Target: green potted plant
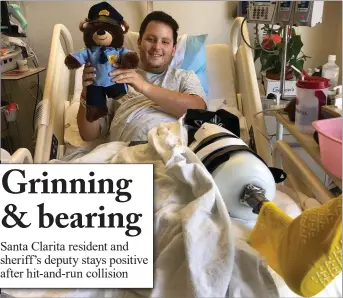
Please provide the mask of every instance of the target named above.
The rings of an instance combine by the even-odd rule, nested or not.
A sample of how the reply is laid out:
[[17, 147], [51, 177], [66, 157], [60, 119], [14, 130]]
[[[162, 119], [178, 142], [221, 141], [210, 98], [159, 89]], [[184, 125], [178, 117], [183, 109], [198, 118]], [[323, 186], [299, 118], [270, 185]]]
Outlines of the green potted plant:
[[[268, 24], [261, 28], [264, 31], [262, 44], [261, 42], [260, 44], [256, 36], [255, 42], [254, 61], [260, 59], [261, 65], [261, 72], [265, 72], [266, 78], [273, 80], [280, 80], [281, 76], [282, 60], [282, 49], [284, 40], [281, 36], [282, 28], [275, 30]], [[303, 44], [300, 35], [297, 35], [293, 27], [288, 33], [287, 55], [286, 60], [286, 69], [285, 80], [292, 80], [295, 76], [298, 80], [300, 74], [292, 69], [291, 65], [302, 71], [304, 63], [309, 56], [307, 56], [301, 51]]]

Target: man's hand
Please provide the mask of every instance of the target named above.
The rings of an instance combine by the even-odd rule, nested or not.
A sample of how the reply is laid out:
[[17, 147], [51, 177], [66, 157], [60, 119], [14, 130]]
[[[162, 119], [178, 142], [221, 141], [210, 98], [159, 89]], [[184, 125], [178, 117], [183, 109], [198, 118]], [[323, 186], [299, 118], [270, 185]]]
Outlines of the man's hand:
[[[112, 82], [119, 83], [125, 83], [130, 85], [138, 92], [144, 94], [149, 87], [150, 85], [151, 84], [146, 81], [137, 73], [135, 69], [125, 69], [119, 68], [109, 73], [110, 76], [113, 77]], [[114, 66], [118, 67], [118, 64], [114, 65]]]
[[[188, 109], [206, 109], [206, 105], [204, 99], [198, 96], [185, 93], [181, 93], [176, 91], [173, 91], [157, 86], [146, 81], [133, 69], [125, 69], [119, 68], [115, 70], [110, 72], [109, 75], [115, 77], [111, 80], [116, 83], [126, 83], [132, 86], [136, 91], [141, 93], [156, 104], [163, 111], [167, 113], [176, 117], [180, 117], [187, 112]], [[121, 67], [117, 64], [115, 64], [116, 67]]]
[[82, 82], [84, 89], [88, 86], [92, 84], [93, 84], [94, 80], [95, 76], [96, 78], [96, 72], [95, 74], [96, 69], [94, 67], [93, 68], [89, 62], [85, 65], [83, 72], [82, 81]]

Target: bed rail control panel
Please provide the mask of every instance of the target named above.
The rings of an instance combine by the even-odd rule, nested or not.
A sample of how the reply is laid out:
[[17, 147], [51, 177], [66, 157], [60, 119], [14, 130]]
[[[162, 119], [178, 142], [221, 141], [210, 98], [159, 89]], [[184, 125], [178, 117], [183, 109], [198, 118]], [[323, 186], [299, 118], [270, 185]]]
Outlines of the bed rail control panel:
[[324, 1], [238, 1], [238, 16], [247, 18], [247, 22], [251, 23], [260, 24], [280, 25], [303, 26], [312, 27], [319, 23], [321, 23], [323, 14]]

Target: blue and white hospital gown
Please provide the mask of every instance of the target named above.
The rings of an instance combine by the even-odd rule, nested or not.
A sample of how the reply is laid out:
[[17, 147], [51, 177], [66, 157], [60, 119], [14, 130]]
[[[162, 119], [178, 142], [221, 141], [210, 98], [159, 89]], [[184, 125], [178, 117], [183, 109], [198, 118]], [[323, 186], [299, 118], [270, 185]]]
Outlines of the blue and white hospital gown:
[[107, 62], [103, 64], [100, 63], [100, 59], [102, 51], [100, 46], [90, 48], [86, 48], [77, 52], [70, 54], [76, 59], [83, 65], [90, 61], [92, 66], [96, 68], [96, 77], [93, 85], [96, 86], [108, 87], [116, 84], [111, 81], [112, 78], [109, 75], [110, 72], [116, 68], [111, 64], [116, 63], [120, 63], [121, 59], [121, 56], [131, 51], [129, 49], [123, 48], [104, 47], [104, 52], [107, 57]]

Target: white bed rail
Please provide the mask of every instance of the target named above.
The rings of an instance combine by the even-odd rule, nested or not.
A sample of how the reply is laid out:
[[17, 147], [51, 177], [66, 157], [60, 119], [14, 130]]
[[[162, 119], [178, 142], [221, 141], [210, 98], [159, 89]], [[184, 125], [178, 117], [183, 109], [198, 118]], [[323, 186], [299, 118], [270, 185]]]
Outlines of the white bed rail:
[[[233, 53], [236, 54], [240, 45], [241, 41], [241, 28], [244, 18], [240, 17], [236, 18], [232, 25], [230, 33], [229, 42], [230, 46], [231, 45]], [[246, 24], [244, 24], [243, 29], [243, 33], [246, 40], [249, 40], [248, 30], [247, 29]]]
[[264, 117], [261, 112], [254, 120], [254, 115], [263, 110], [253, 57], [251, 50], [241, 37], [241, 29], [246, 41], [250, 43], [248, 31], [246, 23], [243, 23], [244, 18], [240, 17], [235, 19], [230, 32], [229, 45], [233, 54], [235, 67], [235, 85], [237, 89], [237, 98], [240, 102], [237, 103], [238, 107], [242, 107], [242, 112], [247, 121], [248, 127], [253, 129], [253, 135], [256, 147], [256, 150], [260, 157], [262, 157], [268, 165], [271, 165], [272, 151], [271, 153], [269, 141], [256, 129], [257, 125], [264, 135], [267, 135]]
[[[63, 145], [64, 136], [64, 103], [68, 98], [70, 79], [70, 70], [65, 66], [64, 61], [66, 55], [73, 51], [73, 43], [72, 38], [67, 28], [61, 24], [57, 24], [54, 26], [49, 59], [42, 105], [42, 111], [41, 116], [38, 120], [38, 130], [36, 148], [34, 156], [34, 163], [40, 163], [47, 162], [49, 159], [58, 157], [58, 152], [61, 145]], [[64, 45], [62, 42], [61, 37], [64, 41]], [[56, 112], [56, 108], [60, 112]]]

